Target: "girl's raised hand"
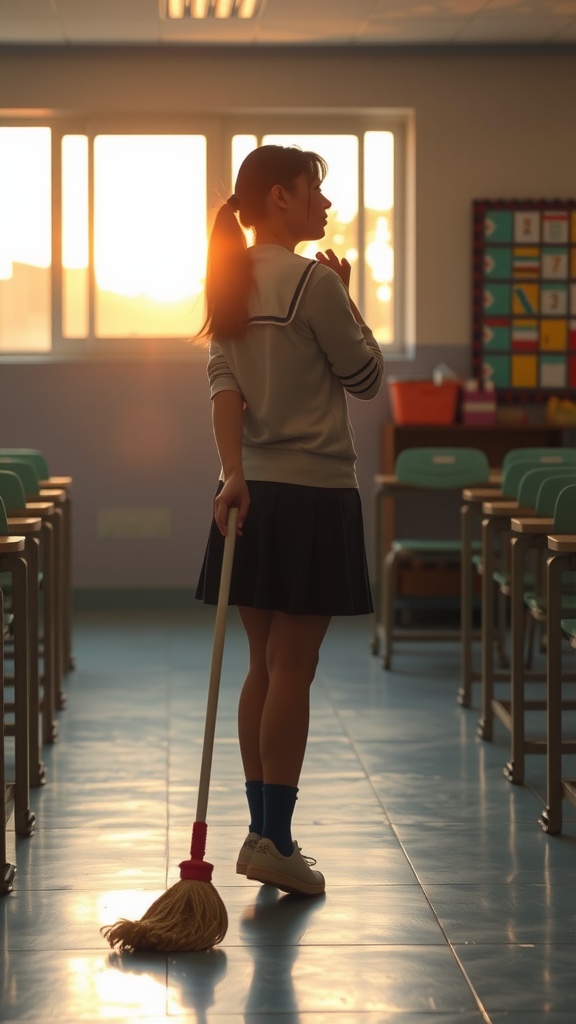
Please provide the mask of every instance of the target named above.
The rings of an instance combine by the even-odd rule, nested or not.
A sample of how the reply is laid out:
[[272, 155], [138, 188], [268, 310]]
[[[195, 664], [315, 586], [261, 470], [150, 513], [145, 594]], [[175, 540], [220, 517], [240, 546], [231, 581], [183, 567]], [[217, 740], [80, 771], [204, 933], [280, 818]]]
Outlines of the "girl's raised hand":
[[327, 249], [325, 253], [320, 251], [316, 253], [316, 258], [319, 262], [335, 271], [341, 279], [348, 290], [351, 272], [351, 265], [344, 257], [341, 261], [336, 255], [332, 249]]

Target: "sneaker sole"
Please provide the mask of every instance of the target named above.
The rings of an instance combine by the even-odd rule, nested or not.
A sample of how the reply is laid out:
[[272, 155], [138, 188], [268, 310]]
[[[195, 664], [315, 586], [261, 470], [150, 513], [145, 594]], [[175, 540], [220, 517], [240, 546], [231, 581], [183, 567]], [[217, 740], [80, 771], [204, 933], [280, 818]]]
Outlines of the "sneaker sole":
[[260, 868], [256, 866], [249, 865], [245, 875], [248, 879], [257, 881], [263, 884], [270, 884], [287, 893], [297, 895], [321, 895], [325, 890], [325, 883], [316, 883], [296, 882], [291, 877], [267, 868]]
[[246, 875], [248, 870], [249, 862], [237, 861], [236, 866], [236, 874]]

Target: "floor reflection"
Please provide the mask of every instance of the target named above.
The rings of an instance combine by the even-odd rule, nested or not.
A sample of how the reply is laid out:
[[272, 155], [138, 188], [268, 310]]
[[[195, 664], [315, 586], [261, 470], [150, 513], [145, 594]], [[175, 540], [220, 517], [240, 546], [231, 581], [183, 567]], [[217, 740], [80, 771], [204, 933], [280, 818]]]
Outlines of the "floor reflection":
[[288, 1015], [286, 1024], [300, 1024], [299, 1011], [292, 978], [292, 971], [301, 951], [300, 941], [306, 932], [312, 916], [319, 911], [326, 901], [326, 895], [322, 894], [313, 898], [305, 898], [294, 895], [279, 895], [275, 888], [263, 886], [253, 905], [244, 912], [241, 919], [241, 932], [253, 961], [253, 972], [245, 1009], [245, 1022], [252, 1021], [252, 1014], [279, 1011]]
[[[209, 1010], [216, 1002], [216, 987], [226, 974], [227, 968], [227, 956], [221, 948], [204, 951], [180, 954], [168, 958], [171, 985], [169, 1014], [180, 1014], [194, 1010], [197, 1024], [207, 1024]], [[145, 954], [113, 953], [108, 956], [109, 965], [123, 973], [139, 974], [143, 979], [152, 971], [158, 971], [159, 955], [154, 953]], [[165, 967], [165, 976], [169, 968]]]

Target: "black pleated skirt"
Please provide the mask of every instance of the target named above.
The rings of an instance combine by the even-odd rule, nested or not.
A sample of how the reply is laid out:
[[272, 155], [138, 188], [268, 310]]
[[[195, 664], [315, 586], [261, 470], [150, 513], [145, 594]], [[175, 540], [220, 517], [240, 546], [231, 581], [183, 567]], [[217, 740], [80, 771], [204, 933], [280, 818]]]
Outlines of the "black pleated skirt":
[[[288, 614], [353, 615], [369, 614], [373, 609], [365, 550], [361, 501], [357, 488], [320, 488], [262, 481], [248, 481], [251, 503], [241, 536], [236, 539], [229, 604], [284, 612]], [[217, 604], [224, 540], [213, 519], [196, 593], [197, 598], [208, 604]]]

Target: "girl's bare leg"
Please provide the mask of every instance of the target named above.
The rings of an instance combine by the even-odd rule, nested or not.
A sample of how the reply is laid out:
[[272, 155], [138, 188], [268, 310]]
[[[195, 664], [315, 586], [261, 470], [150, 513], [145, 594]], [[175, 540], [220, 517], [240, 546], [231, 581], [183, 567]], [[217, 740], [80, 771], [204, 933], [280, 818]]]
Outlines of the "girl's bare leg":
[[247, 779], [262, 778], [263, 782], [297, 787], [306, 747], [309, 724], [309, 693], [318, 662], [319, 650], [329, 625], [330, 617], [292, 615], [242, 607], [238, 610], [248, 638], [250, 654], [250, 668], [241, 694], [239, 708], [239, 731], [241, 754]]
[[266, 651], [273, 612], [248, 608], [240, 608], [239, 612], [249, 645], [249, 669], [240, 696], [238, 712], [238, 725], [240, 749], [246, 780], [263, 780], [263, 771], [260, 753], [260, 728], [263, 709], [268, 691], [268, 671], [266, 661]]

